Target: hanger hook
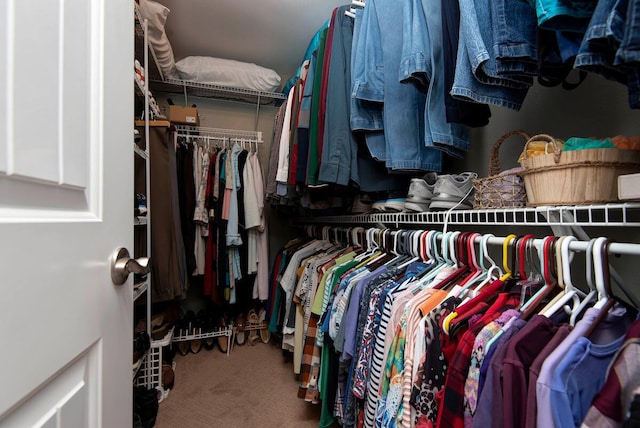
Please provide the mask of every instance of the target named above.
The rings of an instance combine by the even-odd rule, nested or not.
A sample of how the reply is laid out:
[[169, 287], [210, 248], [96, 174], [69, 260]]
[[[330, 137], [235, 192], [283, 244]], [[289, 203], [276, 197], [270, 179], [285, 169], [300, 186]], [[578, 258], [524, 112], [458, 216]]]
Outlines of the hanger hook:
[[514, 240], [517, 238], [515, 234], [511, 234], [504, 238], [505, 239], [503, 243], [503, 266], [505, 274], [511, 275], [512, 271], [509, 265], [508, 260], [508, 249], [512, 242]]
[[562, 262], [562, 277], [564, 284], [566, 290], [571, 290], [575, 289], [571, 279], [570, 264], [573, 254], [569, 251], [569, 247], [572, 242], [578, 240], [573, 236], [566, 236], [564, 240], [561, 242], [560, 251], [560, 258]]
[[608, 248], [610, 241], [608, 238], [600, 237], [596, 239], [593, 251], [596, 289], [598, 290], [598, 300], [602, 301], [613, 297], [609, 276], [608, 259]]

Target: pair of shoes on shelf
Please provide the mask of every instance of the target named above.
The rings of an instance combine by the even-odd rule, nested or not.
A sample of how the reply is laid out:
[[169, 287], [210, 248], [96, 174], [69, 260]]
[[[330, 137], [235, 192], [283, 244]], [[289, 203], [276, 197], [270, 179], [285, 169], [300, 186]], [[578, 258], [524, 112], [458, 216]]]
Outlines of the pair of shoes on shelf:
[[[200, 334], [201, 330], [201, 326], [200, 322], [193, 311], [189, 310], [185, 314], [183, 318], [178, 322], [177, 329], [177, 336], [187, 336]], [[195, 354], [201, 351], [202, 342], [199, 338], [195, 340], [182, 340], [177, 343], [178, 352], [183, 356], [187, 355], [190, 352]]]
[[171, 364], [163, 363], [162, 366], [162, 387], [166, 391], [174, 388], [175, 374], [173, 368]]
[[271, 337], [271, 332], [269, 331], [268, 324], [266, 320], [266, 310], [265, 308], [261, 308], [258, 313], [258, 317], [260, 322], [261, 327], [260, 330], [260, 337], [263, 343], [265, 343], [265, 344], [269, 342]]
[[[225, 335], [215, 337], [218, 348], [221, 352], [226, 354], [228, 352], [229, 344], [229, 336]], [[227, 319], [225, 315], [219, 317], [217, 325], [218, 329], [228, 329], [228, 323]]]
[[405, 206], [405, 211], [414, 212], [418, 212], [433, 211], [455, 209], [473, 209], [473, 180], [479, 176], [473, 172], [464, 172], [460, 174], [454, 174], [438, 175], [434, 173], [428, 173], [424, 177], [412, 179], [410, 185]]
[[[215, 326], [215, 322], [212, 310], [203, 309], [198, 312], [197, 317], [198, 322], [200, 329], [200, 334], [210, 333], [214, 331]], [[214, 338], [209, 337], [202, 339], [202, 345], [205, 349], [210, 350], [215, 346]]]
[[247, 325], [249, 332], [248, 336], [248, 340], [249, 344], [253, 346], [258, 342], [259, 338], [258, 331], [261, 325], [258, 315], [252, 308], [247, 314]]
[[239, 313], [236, 317], [234, 325], [235, 341], [237, 345], [241, 346], [245, 344], [246, 335], [245, 334], [245, 319], [243, 314]]
[[165, 338], [169, 332], [176, 324], [180, 319], [179, 310], [173, 306], [167, 306], [162, 311], [157, 313], [152, 316], [150, 329], [151, 331], [151, 336], [152, 340], [161, 340]]
[[133, 370], [137, 369], [142, 359], [145, 354], [150, 348], [150, 339], [148, 333], [145, 331], [139, 331], [134, 334], [133, 353]]

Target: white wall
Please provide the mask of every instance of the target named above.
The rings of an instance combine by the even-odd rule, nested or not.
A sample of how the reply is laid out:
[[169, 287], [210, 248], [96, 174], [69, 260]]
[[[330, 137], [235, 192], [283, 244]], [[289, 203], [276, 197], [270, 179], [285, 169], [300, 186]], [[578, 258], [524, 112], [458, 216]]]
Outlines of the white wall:
[[[604, 137], [622, 134], [629, 135], [640, 135], [640, 110], [631, 110], [628, 105], [627, 91], [626, 87], [618, 83], [608, 81], [596, 75], [590, 74], [584, 82], [575, 90], [567, 91], [560, 87], [548, 88], [536, 84], [528, 93], [521, 110], [517, 112], [491, 106], [492, 114], [489, 125], [483, 128], [474, 129], [471, 134], [471, 150], [463, 161], [451, 162], [451, 172], [458, 172], [468, 170], [475, 171], [481, 176], [487, 176], [489, 151], [497, 139], [509, 131], [520, 128], [531, 134], [545, 133], [563, 139], [573, 136], [587, 137], [592, 136]], [[516, 160], [523, 147], [522, 139], [514, 137], [503, 144], [500, 160], [504, 162], [504, 169], [517, 165]]]

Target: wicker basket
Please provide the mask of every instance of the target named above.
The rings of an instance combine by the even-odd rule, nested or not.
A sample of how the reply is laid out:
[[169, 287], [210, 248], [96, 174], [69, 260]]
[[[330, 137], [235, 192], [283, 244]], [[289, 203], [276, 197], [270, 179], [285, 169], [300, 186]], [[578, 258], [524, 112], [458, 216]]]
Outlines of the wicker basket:
[[[617, 177], [622, 174], [634, 173], [640, 171], [640, 152], [613, 148], [576, 150], [572, 151], [561, 151], [555, 139], [547, 134], [541, 134], [532, 137], [527, 143], [521, 164], [524, 169], [522, 173], [524, 180], [529, 206], [552, 205], [571, 205], [605, 203], [617, 200]], [[527, 147], [531, 141], [542, 141], [550, 143], [553, 148], [553, 153], [531, 157], [527, 157]]]
[[522, 130], [514, 130], [504, 135], [498, 139], [490, 151], [488, 177], [484, 178], [480, 178], [473, 181], [474, 191], [474, 209], [517, 208], [526, 206], [526, 193], [522, 177], [517, 173], [500, 174], [499, 150], [503, 142], [514, 135], [519, 135], [525, 138], [525, 142], [531, 137]]

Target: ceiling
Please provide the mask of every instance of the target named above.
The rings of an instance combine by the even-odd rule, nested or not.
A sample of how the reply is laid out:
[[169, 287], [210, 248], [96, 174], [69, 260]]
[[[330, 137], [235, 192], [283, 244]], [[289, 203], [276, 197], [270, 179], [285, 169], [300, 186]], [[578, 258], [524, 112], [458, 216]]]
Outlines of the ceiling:
[[275, 70], [282, 76], [284, 82], [293, 74], [301, 62], [309, 42], [319, 28], [330, 18], [332, 10], [336, 7], [350, 2], [342, 0], [170, 0], [156, 0], [171, 10], [165, 28], [173, 49], [176, 61], [191, 55], [211, 56], [253, 63]]

